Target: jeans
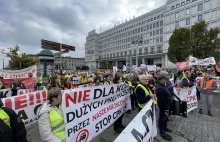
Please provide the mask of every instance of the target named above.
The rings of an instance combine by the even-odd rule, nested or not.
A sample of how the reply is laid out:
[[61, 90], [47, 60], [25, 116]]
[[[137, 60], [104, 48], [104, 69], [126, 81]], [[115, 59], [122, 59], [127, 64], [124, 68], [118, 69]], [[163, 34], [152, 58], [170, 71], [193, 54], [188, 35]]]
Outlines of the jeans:
[[159, 127], [160, 133], [161, 135], [165, 134], [165, 130], [167, 129], [167, 124], [168, 118], [165, 114], [165, 110], [164, 109], [160, 109], [159, 112]]
[[205, 106], [204, 107], [205, 104], [205, 100], [207, 104], [207, 110], [211, 110], [212, 101], [213, 97], [213, 95], [209, 95], [200, 93], [200, 104], [199, 102], [200, 108], [204, 108]]

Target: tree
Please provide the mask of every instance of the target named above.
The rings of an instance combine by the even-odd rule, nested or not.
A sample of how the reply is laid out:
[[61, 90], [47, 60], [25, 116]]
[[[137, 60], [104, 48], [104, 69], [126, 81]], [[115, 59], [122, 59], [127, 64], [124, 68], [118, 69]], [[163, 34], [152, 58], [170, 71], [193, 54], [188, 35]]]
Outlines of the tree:
[[197, 23], [190, 28], [180, 28], [175, 30], [169, 40], [168, 59], [172, 62], [174, 63], [182, 61], [186, 61], [187, 57], [190, 55], [197, 58], [202, 59], [209, 57], [214, 57], [217, 62], [220, 61], [220, 39], [217, 38], [219, 33], [220, 33], [220, 29], [218, 28], [214, 28], [208, 29], [208, 24], [204, 21], [202, 21]]
[[[195, 57], [201, 59], [213, 56], [214, 55], [217, 60], [219, 53], [219, 49], [217, 36], [220, 33], [219, 28], [211, 28], [209, 31], [208, 26], [208, 25], [205, 21], [201, 21], [192, 26], [192, 27], [190, 30], [190, 43], [191, 45], [190, 54]], [[218, 55], [215, 55], [212, 53], [216, 53], [217, 51]]]
[[11, 70], [15, 70], [22, 69], [32, 66], [38, 63], [39, 61], [39, 59], [36, 59], [28, 57], [29, 56], [25, 53], [20, 53], [22, 54], [17, 53], [19, 52], [19, 46], [18, 48], [17, 44], [15, 48], [8, 48], [8, 50], [10, 51], [6, 52], [3, 51], [4, 54], [11, 59], [9, 62], [9, 67]]
[[175, 30], [169, 40], [169, 46], [167, 56], [168, 54], [168, 59], [173, 63], [179, 62], [186, 61], [187, 57], [190, 55], [189, 52], [190, 47], [189, 40], [189, 33], [190, 33], [189, 29], [185, 28], [180, 28]]

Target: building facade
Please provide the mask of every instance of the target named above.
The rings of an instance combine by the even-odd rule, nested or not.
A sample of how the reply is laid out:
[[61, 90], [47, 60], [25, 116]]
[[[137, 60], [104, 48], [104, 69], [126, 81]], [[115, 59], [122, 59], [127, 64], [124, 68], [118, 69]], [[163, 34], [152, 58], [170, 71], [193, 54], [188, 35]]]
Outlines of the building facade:
[[[61, 60], [62, 65], [62, 69], [67, 70], [76, 70], [76, 67], [81, 67], [86, 65], [85, 62], [85, 58], [75, 58], [67, 56], [66, 57], [62, 57]], [[54, 60], [54, 65], [55, 69], [60, 69], [60, 57], [56, 57], [55, 55]], [[39, 58], [39, 56], [37, 55], [29, 54], [28, 57], [33, 58]], [[40, 66], [37, 67], [40, 68]]]
[[139, 64], [156, 65], [162, 67], [175, 67], [175, 65], [170, 62], [167, 57], [167, 54], [169, 46], [168, 42], [170, 37], [175, 29], [181, 27], [189, 27], [198, 22], [205, 20], [209, 24], [209, 28], [220, 27], [220, 0], [167, 0], [166, 4], [163, 6], [145, 14], [127, 21], [112, 28], [99, 34], [94, 30], [88, 33], [88, 36], [86, 37], [85, 50], [85, 59], [87, 66], [91, 67], [100, 68], [104, 68], [108, 64], [114, 65], [119, 67], [126, 63], [126, 58], [132, 58], [132, 65]]

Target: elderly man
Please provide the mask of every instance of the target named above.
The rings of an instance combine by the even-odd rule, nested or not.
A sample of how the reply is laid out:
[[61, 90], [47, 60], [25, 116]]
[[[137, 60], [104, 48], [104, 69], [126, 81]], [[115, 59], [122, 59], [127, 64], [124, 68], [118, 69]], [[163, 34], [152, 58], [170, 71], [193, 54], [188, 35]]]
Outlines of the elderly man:
[[156, 86], [157, 101], [159, 109], [159, 126], [160, 134], [163, 139], [167, 141], [172, 141], [172, 137], [167, 134], [165, 134], [165, 131], [170, 132], [172, 131], [167, 128], [167, 122], [169, 114], [171, 102], [171, 95], [166, 86], [167, 78], [167, 77], [163, 75], [159, 75], [157, 79], [158, 81], [157, 85]]
[[155, 95], [153, 94], [152, 93], [147, 87], [147, 85], [149, 82], [150, 78], [146, 75], [141, 75], [139, 78], [140, 82], [137, 86], [135, 90], [136, 95], [138, 104], [138, 110], [140, 111], [148, 102], [151, 98], [155, 98]]

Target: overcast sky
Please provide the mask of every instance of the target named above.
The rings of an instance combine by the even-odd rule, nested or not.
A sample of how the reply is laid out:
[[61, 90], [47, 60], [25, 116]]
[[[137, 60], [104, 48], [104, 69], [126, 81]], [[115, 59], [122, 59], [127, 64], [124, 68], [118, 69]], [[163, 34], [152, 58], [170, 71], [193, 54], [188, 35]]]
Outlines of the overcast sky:
[[[44, 39], [71, 45], [76, 47], [76, 52], [70, 52], [69, 55], [73, 57], [84, 57], [84, 45], [88, 32], [94, 29], [99, 33], [101, 26], [102, 31], [112, 28], [117, 23], [123, 20], [131, 18], [135, 15], [136, 17], [161, 6], [165, 4], [166, 0], [0, 0], [0, 50], [10, 47], [14, 47], [17, 43], [20, 48], [21, 52], [25, 52], [29, 54], [37, 54], [41, 49], [40, 40]], [[0, 63], [0, 68], [2, 68], [2, 56], [1, 54]]]

